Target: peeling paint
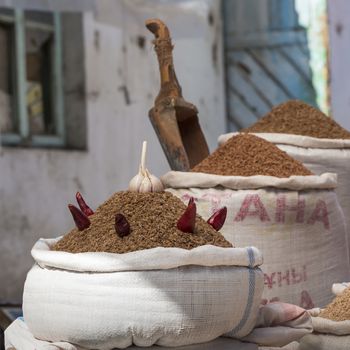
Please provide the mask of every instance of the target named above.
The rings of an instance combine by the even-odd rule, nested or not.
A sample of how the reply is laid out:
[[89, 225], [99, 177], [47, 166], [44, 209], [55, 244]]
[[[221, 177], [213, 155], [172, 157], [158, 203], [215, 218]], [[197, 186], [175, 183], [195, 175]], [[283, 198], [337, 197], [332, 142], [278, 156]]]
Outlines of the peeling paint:
[[217, 42], [215, 40], [212, 45], [212, 56], [213, 64], [216, 68], [218, 64], [218, 54], [217, 50], [218, 50]]
[[340, 36], [342, 34], [343, 30], [343, 24], [338, 22], [335, 27], [336, 31], [336, 33]]
[[137, 38], [137, 44], [140, 49], [144, 50], [145, 48], [146, 40], [145, 36], [139, 35]]
[[211, 10], [208, 15], [208, 22], [210, 26], [213, 26], [214, 24], [214, 16]]
[[94, 33], [94, 46], [97, 51], [101, 50], [100, 49], [100, 32], [97, 30], [95, 30]]
[[98, 91], [90, 91], [88, 92], [87, 92], [86, 96], [88, 100], [92, 101], [96, 101], [100, 95], [100, 92]]
[[129, 91], [127, 86], [125, 85], [121, 86], [120, 86], [118, 90], [122, 91], [124, 96], [124, 100], [126, 105], [130, 105], [131, 103]]

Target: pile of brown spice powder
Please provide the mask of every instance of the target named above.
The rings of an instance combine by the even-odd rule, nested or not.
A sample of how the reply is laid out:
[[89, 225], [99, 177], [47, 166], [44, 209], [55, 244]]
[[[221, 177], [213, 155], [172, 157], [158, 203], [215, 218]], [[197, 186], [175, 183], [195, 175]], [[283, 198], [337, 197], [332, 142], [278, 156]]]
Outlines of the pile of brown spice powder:
[[339, 295], [323, 310], [321, 312], [319, 315], [321, 317], [335, 321], [341, 321], [350, 320], [350, 288], [345, 289], [343, 293]]
[[231, 138], [224, 144], [192, 169], [193, 172], [201, 172], [219, 175], [238, 176], [266, 175], [284, 178], [294, 175], [313, 175], [303, 164], [293, 158], [273, 144], [265, 140], [250, 134], [240, 134]]
[[[146, 193], [126, 192], [117, 192], [97, 209], [93, 215], [89, 216], [91, 223], [90, 227], [81, 231], [75, 228], [53, 246], [52, 250], [64, 251], [73, 253], [88, 252], [100, 252], [123, 253], [158, 247], [174, 247], [190, 249], [203, 245], [209, 244], [221, 247], [232, 247], [231, 243], [225, 240], [222, 234], [213, 229], [205, 220], [197, 215], [195, 233], [185, 233], [177, 229], [176, 225], [179, 218], [186, 209], [186, 205], [179, 199], [170, 193], [166, 192], [150, 192]], [[115, 216], [118, 213], [124, 214], [130, 224], [131, 234], [122, 238], [117, 235], [115, 229]]]
[[341, 139], [350, 139], [350, 132], [343, 128], [331, 118], [327, 116], [319, 110], [301, 101], [295, 100], [291, 100], [276, 106], [266, 115], [260, 119], [250, 127], [241, 130], [242, 132], [263, 133], [282, 133], [309, 136], [318, 138]]

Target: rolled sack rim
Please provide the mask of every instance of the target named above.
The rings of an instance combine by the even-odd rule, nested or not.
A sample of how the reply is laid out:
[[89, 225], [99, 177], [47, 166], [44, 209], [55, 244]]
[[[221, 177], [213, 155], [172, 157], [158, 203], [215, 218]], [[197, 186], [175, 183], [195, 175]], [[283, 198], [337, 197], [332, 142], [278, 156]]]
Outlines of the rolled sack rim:
[[61, 251], [53, 251], [50, 247], [62, 237], [50, 239], [40, 238], [31, 249], [31, 254], [37, 264], [43, 268], [53, 268], [81, 272], [113, 272], [130, 271], [153, 270], [163, 270], [175, 268], [182, 266], [194, 265], [207, 267], [222, 266], [230, 266], [255, 268], [263, 264], [263, 260], [262, 254], [256, 247], [232, 248], [217, 247], [212, 245], [206, 245], [188, 250], [180, 248], [167, 248], [159, 247], [121, 254], [116, 253], [98, 252], [73, 253]]
[[223, 187], [228, 189], [237, 190], [268, 188], [275, 188], [291, 190], [298, 190], [335, 189], [337, 186], [337, 174], [333, 173], [324, 173], [320, 175], [296, 176], [292, 176], [288, 178], [280, 178], [272, 176], [261, 175], [247, 176], [227, 176], [195, 172], [188, 172], [170, 171], [161, 177], [161, 180], [166, 188], [204, 188], [206, 189], [218, 187]]
[[[248, 133], [262, 138], [266, 140], [275, 144], [282, 144], [296, 146], [304, 148], [310, 148], [333, 149], [350, 149], [350, 139], [339, 139], [317, 138], [309, 136], [291, 134], [279, 133]], [[225, 134], [219, 136], [218, 141], [220, 146], [232, 137], [243, 133], [237, 132], [233, 132]]]

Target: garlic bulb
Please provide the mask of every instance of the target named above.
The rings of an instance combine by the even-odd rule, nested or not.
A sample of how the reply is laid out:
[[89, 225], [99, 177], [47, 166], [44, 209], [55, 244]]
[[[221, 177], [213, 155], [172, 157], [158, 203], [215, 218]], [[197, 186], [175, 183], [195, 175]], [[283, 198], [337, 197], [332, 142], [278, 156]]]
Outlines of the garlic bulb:
[[145, 166], [145, 161], [147, 145], [146, 141], [143, 142], [141, 157], [141, 162], [138, 174], [132, 178], [129, 184], [128, 190], [132, 192], [160, 192], [164, 190], [164, 187], [161, 181], [155, 176], [151, 174]]

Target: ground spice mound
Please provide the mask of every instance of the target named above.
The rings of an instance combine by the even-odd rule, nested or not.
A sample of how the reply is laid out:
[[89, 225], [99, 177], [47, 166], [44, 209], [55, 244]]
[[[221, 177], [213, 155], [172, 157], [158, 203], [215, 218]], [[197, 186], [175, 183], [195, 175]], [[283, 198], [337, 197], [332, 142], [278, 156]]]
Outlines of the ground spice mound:
[[350, 132], [343, 128], [331, 118], [327, 116], [319, 110], [301, 101], [295, 100], [291, 100], [276, 106], [267, 114], [250, 127], [240, 130], [243, 132], [253, 132], [260, 133], [264, 132], [269, 133], [283, 133], [309, 136], [318, 138], [341, 139], [350, 139]]
[[214, 152], [193, 168], [192, 171], [219, 175], [236, 176], [268, 175], [282, 178], [289, 177], [293, 175], [313, 175], [309, 170], [304, 167], [302, 163], [294, 159], [271, 143], [265, 140], [250, 134], [240, 134], [231, 138]]
[[[93, 215], [89, 217], [91, 224], [89, 228], [79, 231], [76, 227], [53, 246], [51, 250], [65, 251], [74, 253], [87, 252], [100, 252], [123, 253], [158, 247], [174, 247], [190, 249], [207, 244], [223, 247], [231, 247], [233, 246], [218, 232], [197, 215], [195, 233], [184, 233], [176, 227], [177, 221], [186, 208], [182, 201], [170, 193], [166, 192], [153, 193], [117, 192], [97, 209]], [[115, 216], [118, 212], [123, 214], [130, 223], [131, 234], [122, 238], [115, 233]]]
[[321, 312], [318, 316], [325, 318], [335, 321], [341, 321], [350, 320], [350, 288], [345, 289], [343, 293], [339, 295], [323, 310]]

